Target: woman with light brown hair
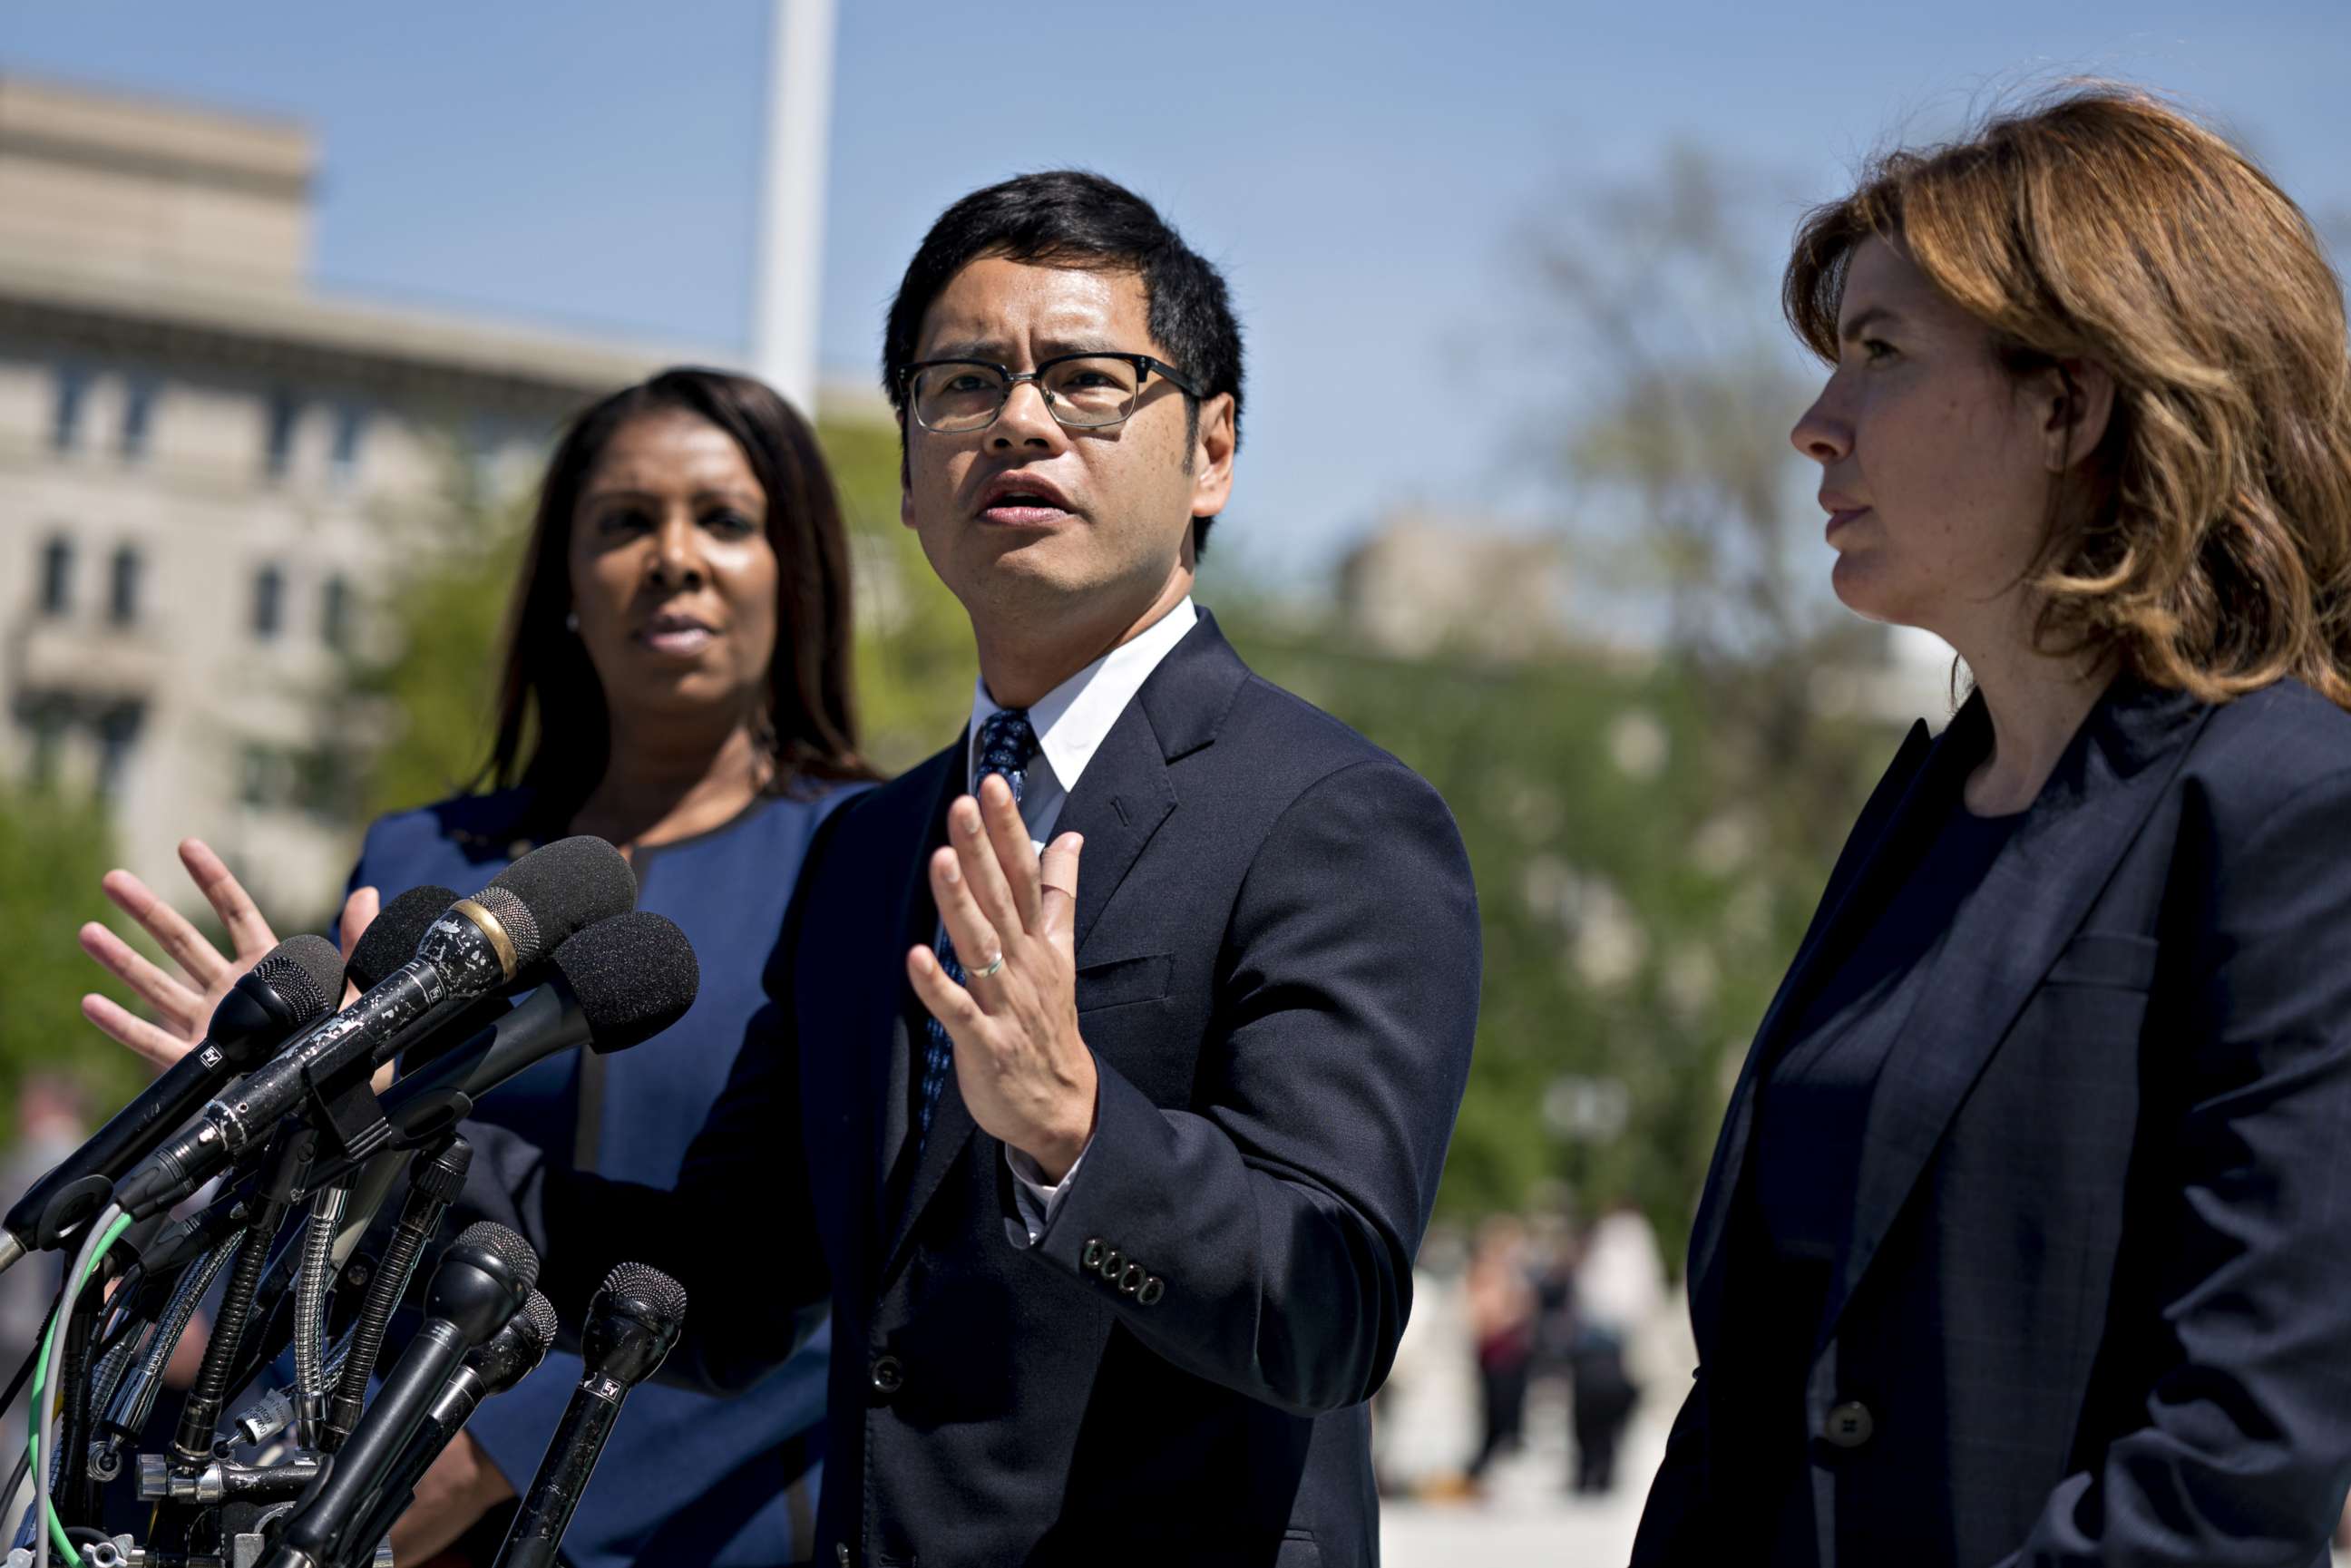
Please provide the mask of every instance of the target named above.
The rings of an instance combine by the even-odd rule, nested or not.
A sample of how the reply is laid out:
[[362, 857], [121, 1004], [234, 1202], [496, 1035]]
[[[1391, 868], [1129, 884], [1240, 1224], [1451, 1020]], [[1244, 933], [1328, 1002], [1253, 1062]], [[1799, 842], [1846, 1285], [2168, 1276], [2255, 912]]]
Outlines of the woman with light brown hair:
[[2096, 86], [1991, 121], [1963, 142], [1891, 156], [1802, 225], [1784, 282], [1790, 321], [1832, 372], [1792, 438], [1821, 467], [1834, 592], [1862, 616], [1932, 630], [1963, 655], [1974, 690], [1939, 738], [1916, 727], [1858, 821], [1736, 1085], [1692, 1238], [1688, 1280], [1700, 1366], [1650, 1498], [1635, 1563], [2322, 1565], [2351, 1470], [2351, 380], [2341, 287], [2301, 211], [2228, 141], [2144, 93]]

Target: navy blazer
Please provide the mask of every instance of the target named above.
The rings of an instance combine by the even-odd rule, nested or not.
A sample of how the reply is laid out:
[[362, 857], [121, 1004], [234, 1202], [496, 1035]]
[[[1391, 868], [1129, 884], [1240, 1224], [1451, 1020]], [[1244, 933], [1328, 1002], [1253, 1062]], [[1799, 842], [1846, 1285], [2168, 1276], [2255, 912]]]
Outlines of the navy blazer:
[[[2100, 700], [1950, 932], [1875, 1092], [1858, 1167], [1848, 1247], [1836, 1261], [1805, 1385], [1819, 1563], [1830, 1565], [2321, 1564], [2351, 1476], [2351, 716], [2290, 680], [2216, 707], [2123, 679]], [[1949, 800], [1989, 737], [1979, 695], [1935, 743], [1917, 727], [1863, 812], [1735, 1087], [1693, 1232], [1687, 1277], [1700, 1365], [1653, 1490], [1633, 1560], [1637, 1566], [1714, 1563], [1744, 1525], [1709, 1506], [1709, 1478], [1742, 1462], [1708, 1435], [1706, 1364], [1742, 1304], [1724, 1269], [1756, 1087], [1840, 929], [1882, 904], [1876, 852], [1901, 838], [1907, 814]]]
[[[479, 1160], [493, 1157], [498, 1132], [519, 1133], [555, 1159], [630, 1180], [671, 1181], [726, 1082], [747, 1021], [764, 1002], [762, 976], [781, 929], [793, 878], [823, 819], [860, 786], [820, 785], [807, 797], [764, 798], [717, 829], [636, 852], [640, 905], [674, 920], [695, 946], [702, 983], [692, 1009], [660, 1037], [611, 1057], [568, 1051], [529, 1069], [483, 1098], [466, 1129]], [[685, 1558], [717, 1568], [767, 1568], [804, 1556], [809, 1549], [822, 1432], [825, 1347], [818, 1342], [755, 1386], [727, 1400], [677, 1387], [641, 1389], [625, 1406], [565, 1537], [563, 1557], [574, 1568], [612, 1568]], [[455, 799], [381, 819], [370, 828], [351, 883], [377, 885], [386, 898], [429, 883], [473, 892], [533, 844], [523, 830], [530, 797], [521, 790]], [[482, 1405], [466, 1427], [517, 1490], [527, 1489], [582, 1369], [576, 1355], [560, 1350], [516, 1388]]]
[[1341, 724], [1250, 674], [1205, 613], [1122, 713], [1069, 798], [1059, 826], [1085, 835], [1076, 910], [1077, 1008], [1100, 1070], [1099, 1130], [1051, 1224], [1033, 1249], [1018, 1218], [1002, 1145], [977, 1132], [952, 1079], [919, 1160], [911, 1153], [906, 1106], [924, 1016], [904, 978], [904, 955], [935, 926], [924, 865], [966, 780], [962, 742], [841, 810], [810, 855], [772, 983], [774, 1016], [747, 1040], [736, 1080], [673, 1194], [559, 1173], [491, 1184], [476, 1212], [511, 1189], [527, 1198], [510, 1215], [541, 1243], [559, 1307], [617, 1256], [637, 1250], [682, 1273], [694, 1301], [674, 1370], [723, 1385], [754, 1375], [789, 1352], [794, 1310], [831, 1308], [834, 1337], [819, 1562], [829, 1564], [1374, 1563], [1377, 1535], [1365, 1402], [1389, 1369], [1471, 1052], [1480, 944], [1468, 863], [1448, 811], [1426, 782]]

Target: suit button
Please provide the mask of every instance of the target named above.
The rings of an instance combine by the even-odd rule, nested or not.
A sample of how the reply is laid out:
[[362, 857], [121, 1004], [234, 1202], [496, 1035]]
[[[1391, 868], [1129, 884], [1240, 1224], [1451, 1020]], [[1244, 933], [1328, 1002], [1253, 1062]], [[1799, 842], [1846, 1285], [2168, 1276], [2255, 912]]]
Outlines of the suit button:
[[844, 1542], [836, 1542], [836, 1561], [841, 1568], [848, 1568], [852, 1561], [851, 1548]]
[[1091, 1239], [1085, 1243], [1081, 1258], [1081, 1267], [1087, 1270], [1099, 1271], [1105, 1249], [1104, 1243], [1099, 1239]]
[[1147, 1272], [1139, 1263], [1128, 1261], [1116, 1282], [1122, 1293], [1130, 1297], [1136, 1296], [1148, 1277]]
[[1164, 1295], [1165, 1290], [1164, 1280], [1153, 1274], [1144, 1281], [1136, 1295], [1138, 1304], [1144, 1307], [1154, 1306]]
[[1105, 1281], [1116, 1282], [1125, 1264], [1125, 1258], [1119, 1249], [1112, 1246], [1103, 1253], [1097, 1266], [1097, 1270]]
[[1825, 1441], [1835, 1447], [1848, 1449], [1860, 1448], [1869, 1441], [1874, 1432], [1874, 1419], [1868, 1408], [1856, 1400], [1837, 1405], [1828, 1413], [1822, 1434]]
[[870, 1385], [876, 1394], [885, 1396], [893, 1396], [902, 1388], [904, 1381], [903, 1365], [894, 1355], [884, 1354], [873, 1360], [870, 1371]]

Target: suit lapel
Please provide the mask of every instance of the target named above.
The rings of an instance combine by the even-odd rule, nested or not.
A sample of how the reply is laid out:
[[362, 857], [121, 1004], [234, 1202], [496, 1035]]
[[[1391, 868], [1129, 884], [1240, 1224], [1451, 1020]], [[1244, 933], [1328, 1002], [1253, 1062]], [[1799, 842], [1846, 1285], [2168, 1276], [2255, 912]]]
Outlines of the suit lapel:
[[[1081, 956], [1092, 928], [1152, 838], [1178, 804], [1168, 773], [1168, 762], [1212, 742], [1217, 727], [1248, 673], [1204, 608], [1196, 625], [1165, 657], [1115, 721], [1070, 794], [1053, 831], [1079, 831], [1085, 838], [1073, 934]], [[952, 1073], [934, 1113], [932, 1129], [889, 1232], [881, 1277], [885, 1282], [904, 1260], [917, 1220], [963, 1153], [976, 1127]], [[913, 905], [934, 924], [936, 916], [923, 873], [930, 847], [944, 841], [944, 812], [959, 790], [942, 789], [930, 828], [914, 866]], [[911, 1018], [924, 1017], [918, 1003]], [[961, 785], [959, 770], [949, 780]]]
[[871, 1149], [876, 1240], [886, 1240], [893, 1233], [900, 1206], [892, 1204], [892, 1180], [910, 1133], [911, 1074], [915, 1069], [917, 1034], [910, 1034], [910, 1019], [923, 1015], [904, 973], [906, 948], [933, 940], [937, 919], [925, 873], [930, 848], [942, 841], [945, 814], [963, 781], [964, 737], [954, 746], [931, 758], [907, 777], [897, 820], [881, 827], [875, 839], [889, 847], [886, 863], [874, 868], [889, 885], [883, 926], [873, 944], [882, 967], [871, 993], [877, 1004], [868, 1028], [867, 1094], [872, 1112]]
[[1938, 950], [1922, 992], [1873, 1096], [1857, 1178], [1852, 1234], [1824, 1308], [1821, 1334], [1824, 1342], [1966, 1097], [2023, 1007], [2083, 921], [2183, 761], [2192, 738], [2212, 710], [2179, 694], [2158, 692], [2125, 678], [2086, 721], [2029, 814], [1961, 910]]
[[[1820, 906], [1754, 1036], [1733, 1090], [1692, 1231], [1688, 1266], [1694, 1325], [1700, 1346], [1709, 1345], [1719, 1313], [1721, 1274], [1718, 1266], [1751, 1127], [1756, 1082], [1771, 1059], [1796, 1001], [1809, 993], [1824, 954], [1834, 953], [1844, 923], [1864, 905], [1859, 891], [1872, 881], [1884, 846], [1896, 841], [1896, 830], [1931, 795], [1934, 753], [1950, 754], [1950, 746], [1932, 739], [1923, 721], [1915, 725], [1865, 808], [1847, 846], [1832, 873]], [[1956, 717], [1945, 735], [1961, 727]]]

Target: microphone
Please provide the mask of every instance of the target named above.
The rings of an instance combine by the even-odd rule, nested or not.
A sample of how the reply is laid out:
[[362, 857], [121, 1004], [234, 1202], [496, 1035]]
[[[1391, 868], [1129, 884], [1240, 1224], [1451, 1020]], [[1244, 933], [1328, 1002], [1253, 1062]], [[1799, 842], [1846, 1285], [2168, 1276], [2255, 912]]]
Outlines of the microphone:
[[371, 989], [411, 958], [433, 925], [460, 895], [453, 890], [432, 883], [413, 887], [383, 905], [355, 943], [343, 976], [346, 983], [360, 993]]
[[477, 997], [511, 980], [578, 930], [632, 907], [636, 883], [625, 859], [601, 840], [581, 836], [555, 841], [519, 859], [474, 898], [457, 900], [429, 927], [413, 957], [237, 1084], [204, 1105], [194, 1128], [159, 1150], [118, 1186], [113, 1198], [137, 1219], [168, 1206], [225, 1166], [302, 1103], [306, 1094], [372, 1069], [400, 1030], [446, 998]]
[[429, 1125], [432, 1114], [454, 1113], [453, 1121], [469, 1113], [471, 1102], [549, 1056], [584, 1043], [603, 1055], [628, 1049], [670, 1028], [690, 1009], [698, 992], [699, 967], [690, 942], [675, 924], [651, 911], [633, 911], [584, 929], [555, 950], [547, 980], [523, 1002], [461, 1046], [439, 1055], [427, 1068], [402, 1077], [381, 1098], [386, 1115], [413, 1137]]
[[511, 1388], [540, 1365], [559, 1333], [557, 1314], [545, 1295], [534, 1291], [517, 1313], [497, 1333], [469, 1353], [427, 1411], [415, 1437], [388, 1471], [375, 1504], [347, 1537], [354, 1552], [364, 1552], [383, 1537], [413, 1500], [414, 1489], [425, 1471], [453, 1440], [483, 1399]]
[[153, 1151], [232, 1078], [271, 1054], [296, 1031], [327, 1012], [340, 993], [342, 962], [335, 948], [322, 937], [305, 934], [282, 942], [236, 982], [214, 1010], [205, 1039], [160, 1076], [78, 1148], [34, 1184], [0, 1220], [0, 1272], [32, 1250], [54, 1249], [110, 1200], [112, 1183]]
[[523, 1237], [486, 1220], [471, 1226], [445, 1250], [429, 1288], [423, 1322], [342, 1451], [296, 1506], [262, 1568], [332, 1568], [357, 1547], [352, 1527], [375, 1507], [382, 1484], [469, 1351], [489, 1340], [518, 1312], [535, 1286], [539, 1261]]
[[554, 1568], [558, 1546], [630, 1389], [653, 1374], [676, 1343], [687, 1305], [685, 1290], [665, 1274], [642, 1264], [623, 1263], [614, 1268], [590, 1306], [580, 1347], [586, 1373], [575, 1390], [493, 1568]]
[[[345, 972], [346, 980], [356, 991], [367, 992], [409, 960], [432, 926], [459, 896], [454, 891], [430, 883], [409, 890], [385, 905], [357, 942]], [[397, 1058], [409, 1069], [430, 1057], [418, 1051], [419, 1043], [430, 1039], [462, 1040], [504, 1009], [501, 993], [517, 988], [517, 981], [482, 996], [453, 997], [433, 1006], [374, 1051], [376, 1062]]]

